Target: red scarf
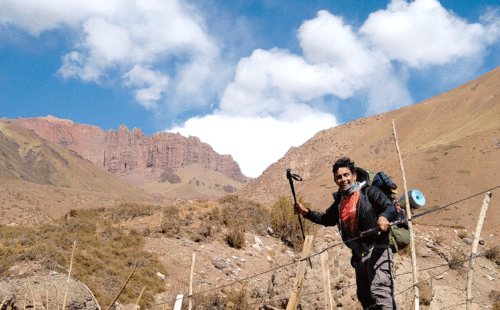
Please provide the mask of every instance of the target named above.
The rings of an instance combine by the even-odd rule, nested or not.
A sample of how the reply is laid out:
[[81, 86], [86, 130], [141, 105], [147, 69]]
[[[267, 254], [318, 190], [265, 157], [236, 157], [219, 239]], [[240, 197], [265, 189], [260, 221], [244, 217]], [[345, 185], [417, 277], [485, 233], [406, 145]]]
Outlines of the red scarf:
[[359, 205], [360, 195], [360, 190], [356, 190], [353, 194], [348, 196], [346, 194], [342, 199], [340, 205], [340, 216], [342, 224], [343, 230], [350, 233], [353, 237], [357, 234], [357, 230], [358, 220], [356, 214]]

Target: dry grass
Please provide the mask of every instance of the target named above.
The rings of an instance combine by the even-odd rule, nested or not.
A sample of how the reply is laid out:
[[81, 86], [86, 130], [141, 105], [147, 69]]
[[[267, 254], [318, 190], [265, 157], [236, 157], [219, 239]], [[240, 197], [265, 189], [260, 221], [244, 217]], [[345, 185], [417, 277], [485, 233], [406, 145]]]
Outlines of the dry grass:
[[118, 222], [129, 221], [137, 217], [141, 217], [148, 216], [152, 215], [159, 210], [159, 205], [147, 205], [135, 203], [121, 203], [118, 207], [110, 210], [111, 214], [111, 219], [116, 223]]
[[[207, 310], [227, 309], [238, 310], [251, 310], [255, 309], [255, 304], [253, 307], [251, 304], [251, 292], [244, 284], [242, 288], [236, 288], [230, 289], [226, 291], [217, 292], [210, 294], [198, 295], [194, 297], [193, 309], [198, 310], [198, 309]], [[187, 301], [184, 308], [184, 304], [182, 309], [187, 308]]]
[[224, 226], [230, 229], [237, 226], [244, 230], [249, 230], [261, 235], [266, 234], [266, 229], [270, 224], [270, 216], [268, 210], [267, 210], [259, 204], [249, 201], [243, 200], [239, 200], [238, 197], [233, 195], [225, 197], [219, 200], [222, 205], [221, 209], [213, 212], [212, 216], [215, 222], [221, 221]]
[[225, 239], [228, 245], [235, 248], [240, 249], [244, 247], [245, 245], [244, 231], [241, 227], [237, 226], [235, 226], [230, 228], [228, 233], [227, 234]]
[[458, 233], [458, 237], [461, 239], [467, 238], [468, 237], [468, 233], [466, 231], [462, 231]]
[[156, 276], [156, 272], [167, 274], [156, 256], [143, 250], [144, 236], [135, 230], [126, 230], [115, 227], [112, 223], [119, 222], [123, 219], [129, 219], [131, 215], [143, 212], [147, 207], [134, 206], [126, 205], [111, 209], [102, 209], [73, 211], [68, 220], [60, 220], [53, 223], [32, 227], [0, 227], [0, 276], [9, 276], [9, 267], [23, 261], [38, 261], [46, 268], [63, 273], [67, 272], [73, 241], [77, 239], [77, 248], [74, 258], [72, 276], [86, 284], [93, 292], [101, 305], [108, 305], [112, 300], [129, 274], [133, 266], [138, 262], [139, 266], [132, 280], [134, 284], [127, 287], [120, 297], [119, 302], [129, 302], [138, 296], [142, 287], [147, 286], [148, 290], [144, 292], [141, 302], [141, 307], [147, 307], [153, 303], [153, 296], [164, 289], [164, 282]]
[[[274, 231], [274, 235], [280, 238], [288, 246], [295, 249], [301, 249], [304, 240], [302, 234], [298, 217], [294, 212], [294, 204], [292, 200], [284, 196], [280, 196], [278, 201], [271, 208], [271, 227]], [[307, 220], [302, 220], [305, 235], [314, 233], [317, 229], [313, 223]], [[308, 204], [303, 202], [302, 197], [299, 197], [299, 202], [308, 208]]]
[[448, 262], [449, 268], [453, 270], [462, 271], [464, 270], [464, 260], [466, 259], [466, 255], [460, 250], [456, 249], [452, 250], [450, 254], [451, 256]]
[[444, 236], [438, 235], [436, 236], [434, 236], [433, 241], [436, 245], [443, 245], [443, 244], [446, 239]]
[[485, 257], [500, 266], [500, 248], [498, 245], [487, 250], [485, 254]]
[[168, 237], [174, 237], [180, 234], [182, 226], [186, 225], [185, 224], [185, 219], [181, 217], [181, 211], [179, 207], [175, 206], [167, 206], [163, 211], [164, 217], [159, 232], [166, 235]]
[[[411, 257], [411, 245], [410, 247], [409, 245], [404, 248], [396, 252], [396, 255], [402, 256]], [[415, 245], [415, 249], [418, 245], [418, 241], [416, 240], [414, 240]]]

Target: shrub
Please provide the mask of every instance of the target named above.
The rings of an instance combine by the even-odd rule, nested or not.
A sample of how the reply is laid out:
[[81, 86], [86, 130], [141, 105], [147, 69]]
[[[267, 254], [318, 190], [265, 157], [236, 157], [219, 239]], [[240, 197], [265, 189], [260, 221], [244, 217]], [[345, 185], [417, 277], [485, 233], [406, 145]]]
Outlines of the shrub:
[[[274, 231], [274, 235], [278, 237], [287, 245], [292, 248], [299, 249], [303, 243], [303, 238], [298, 217], [294, 212], [294, 202], [287, 197], [280, 195], [278, 202], [272, 205], [271, 210], [271, 227]], [[304, 230], [304, 234], [312, 234], [315, 232], [316, 228], [313, 223], [307, 220], [302, 220]], [[309, 206], [302, 201], [302, 197], [299, 197], [299, 202], [307, 207]]]
[[164, 234], [168, 237], [174, 237], [180, 233], [181, 227], [183, 223], [180, 216], [180, 209], [175, 206], [169, 206], [164, 209], [163, 214], [164, 214], [164, 218], [160, 227], [160, 233]]
[[110, 217], [113, 222], [125, 221], [130, 220], [136, 217], [153, 215], [158, 209], [158, 208], [152, 205], [147, 205], [135, 203], [131, 203], [127, 202], [128, 203], [121, 203], [118, 207], [110, 209]]
[[221, 207], [220, 217], [222, 224], [228, 227], [239, 226], [245, 229], [251, 229], [255, 232], [262, 235], [266, 234], [266, 229], [269, 225], [269, 212], [259, 204], [249, 201], [242, 201], [234, 197], [231, 199], [226, 199], [222, 208]]
[[209, 237], [211, 234], [211, 226], [208, 224], [206, 224], [202, 226], [198, 229], [198, 233], [202, 236], [205, 237]]
[[151, 232], [151, 230], [149, 226], [148, 226], [142, 230], [142, 234], [145, 238], [146, 237], [150, 236]]
[[448, 262], [449, 268], [453, 270], [455, 270], [462, 271], [464, 267], [464, 260], [466, 259], [466, 255], [461, 251], [459, 250], [455, 250], [451, 252], [451, 256]]
[[459, 238], [462, 239], [463, 239], [468, 237], [468, 233], [465, 231], [461, 231], [458, 235]]
[[237, 195], [227, 195], [218, 199], [218, 201], [220, 204], [224, 204], [228, 203], [231, 204], [235, 203], [239, 201], [239, 199]]
[[217, 292], [210, 294], [206, 294], [198, 295], [194, 296], [193, 309], [207, 309], [211, 310], [222, 309], [247, 310], [251, 310], [255, 309], [255, 305], [252, 306], [249, 290], [247, 288], [245, 284], [241, 289], [235, 288], [228, 291]]
[[490, 260], [494, 262], [498, 265], [500, 265], [500, 247], [498, 246], [494, 246], [486, 251], [485, 253], [485, 257]]
[[443, 242], [447, 239], [442, 236], [440, 234], [439, 236], [435, 236], [433, 239], [434, 243], [437, 245], [442, 245], [443, 243]]
[[211, 221], [220, 221], [221, 219], [221, 213], [219, 208], [217, 206], [210, 211], [208, 215], [208, 219]]
[[240, 227], [236, 226], [230, 229], [225, 239], [228, 245], [235, 248], [240, 249], [244, 247], [245, 245], [244, 231], [245, 230]]

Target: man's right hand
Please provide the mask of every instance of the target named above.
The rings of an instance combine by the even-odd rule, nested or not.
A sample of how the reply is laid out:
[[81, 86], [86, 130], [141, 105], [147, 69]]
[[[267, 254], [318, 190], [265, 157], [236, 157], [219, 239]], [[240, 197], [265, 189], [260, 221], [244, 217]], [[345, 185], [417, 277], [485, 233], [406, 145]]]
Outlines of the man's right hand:
[[299, 214], [304, 215], [308, 213], [308, 209], [304, 207], [299, 203], [298, 202], [295, 204], [294, 211], [295, 214]]

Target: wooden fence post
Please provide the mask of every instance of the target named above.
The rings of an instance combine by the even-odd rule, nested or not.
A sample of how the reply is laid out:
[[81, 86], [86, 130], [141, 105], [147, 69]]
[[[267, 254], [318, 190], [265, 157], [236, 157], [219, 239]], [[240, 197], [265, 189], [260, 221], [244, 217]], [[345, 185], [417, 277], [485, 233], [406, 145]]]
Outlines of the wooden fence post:
[[[130, 280], [138, 266], [138, 263], [136, 263], [134, 268], [133, 269], [131, 273], [124, 284], [123, 285], [121, 289], [115, 298], [108, 307], [107, 310], [110, 310], [113, 305], [115, 302], [119, 297], [124, 290], [126, 286]], [[65, 310], [64, 308], [63, 310]]]
[[70, 281], [70, 277], [72, 268], [73, 261], [75, 248], [76, 246], [76, 239], [73, 244], [72, 252], [71, 257], [67, 280], [66, 287], [65, 295], [63, 301], [63, 305], [62, 310], [65, 310], [66, 303], [68, 291]]
[[470, 310], [472, 303], [472, 282], [473, 272], [475, 261], [475, 257], [483, 224], [489, 204], [491, 196], [491, 192], [487, 192], [483, 201], [482, 207], [480, 213], [477, 224], [472, 245], [471, 257], [469, 267], [467, 278], [466, 305], [466, 310]]
[[190, 310], [192, 309], [192, 305], [193, 285], [194, 267], [195, 263], [195, 253], [193, 253], [192, 256], [192, 262], [190, 274], [189, 291], [189, 297], [188, 310]]
[[33, 305], [33, 309], [37, 309], [36, 308], [35, 302], [36, 303], [32, 288], [31, 287], [29, 277], [28, 275], [27, 280], [27, 281], [29, 289], [32, 299]]
[[295, 280], [286, 309], [287, 310], [296, 310], [297, 306], [303, 284], [307, 263], [306, 258], [309, 256], [312, 244], [313, 239], [313, 235], [307, 235], [304, 242], [303, 251], [301, 256], [301, 260], [299, 264], [298, 269]]
[[7, 299], [7, 295], [6, 294], [1, 304], [0, 305], [0, 310], [2, 308], [4, 304], [6, 299]]
[[326, 251], [322, 253], [321, 253], [320, 257], [323, 274], [322, 273], [324, 287], [325, 307], [326, 310], [333, 310], [333, 301], [331, 293], [330, 282], [330, 278], [329, 269], [327, 265], [328, 257], [328, 252]]
[[418, 283], [418, 278], [416, 262], [416, 255], [414, 239], [415, 238], [414, 233], [412, 228], [411, 215], [411, 207], [409, 201], [408, 192], [406, 182], [405, 173], [404, 169], [397, 136], [396, 134], [396, 130], [394, 122], [394, 119], [392, 119], [393, 130], [397, 152], [399, 158], [400, 166], [402, 174], [404, 190], [406, 202], [406, 211], [408, 220], [408, 224], [410, 233], [410, 244], [412, 264], [413, 275], [414, 291], [414, 298], [415, 310], [419, 310], [419, 291], [417, 283]]
[[145, 286], [141, 291], [139, 296], [135, 303], [137, 307], [138, 310], [139, 308], [139, 303], [146, 288]]

